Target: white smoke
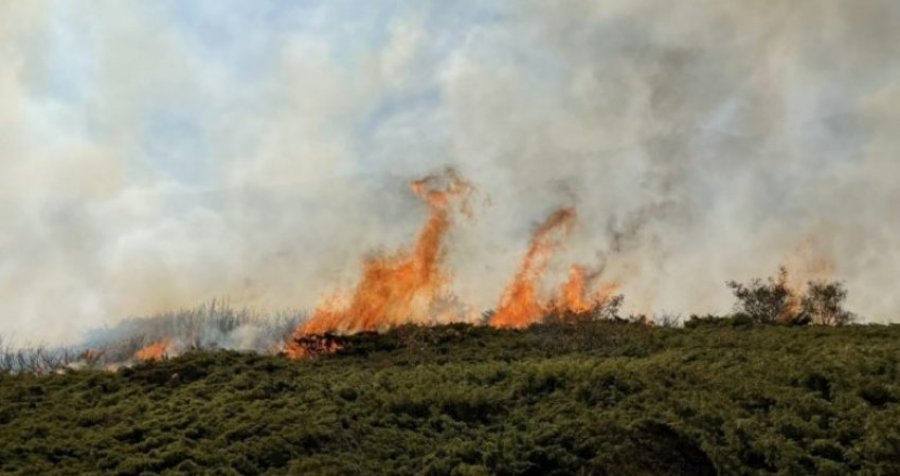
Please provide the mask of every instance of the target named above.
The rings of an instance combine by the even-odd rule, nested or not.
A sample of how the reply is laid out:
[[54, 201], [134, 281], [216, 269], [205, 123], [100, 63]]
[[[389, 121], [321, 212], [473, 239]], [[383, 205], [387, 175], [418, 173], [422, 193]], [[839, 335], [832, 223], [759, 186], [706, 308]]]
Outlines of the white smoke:
[[658, 0], [543, 2], [465, 2], [422, 4], [332, 2], [288, 7], [264, 2], [98, 2], [83, 5], [49, 1], [0, 3], [0, 297], [0, 334], [26, 341], [65, 343], [124, 318], [191, 306], [220, 296], [256, 308], [309, 308], [333, 288], [352, 285], [361, 256], [407, 243], [426, 212], [405, 183], [448, 164], [457, 167], [490, 201], [476, 210], [476, 220], [454, 228], [449, 255], [458, 297], [478, 309], [494, 306], [526, 246], [531, 227], [557, 206], [576, 204], [581, 221], [554, 274], [561, 279], [569, 260], [604, 266], [607, 278], [622, 281], [627, 310], [726, 311], [731, 300], [723, 281], [773, 274], [777, 265], [799, 255], [829, 262], [834, 277], [848, 282], [850, 307], [872, 321], [891, 320], [900, 305], [891, 288], [900, 267], [900, 223], [892, 219], [898, 198], [898, 138], [900, 6], [887, 0], [703, 1], [682, 4]]

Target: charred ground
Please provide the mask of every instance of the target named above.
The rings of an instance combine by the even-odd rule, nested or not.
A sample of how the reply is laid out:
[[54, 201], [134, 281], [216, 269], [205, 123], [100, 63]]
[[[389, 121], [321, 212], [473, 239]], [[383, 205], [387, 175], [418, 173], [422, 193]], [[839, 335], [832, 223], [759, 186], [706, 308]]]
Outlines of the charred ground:
[[900, 326], [794, 326], [754, 323], [745, 319], [693, 319], [683, 328], [648, 327], [644, 324], [610, 321], [539, 325], [523, 330], [504, 330], [481, 326], [400, 327], [384, 334], [363, 334], [340, 338], [341, 351], [312, 360], [292, 361], [284, 357], [228, 352], [195, 352], [160, 362], [148, 362], [114, 372], [84, 370], [46, 376], [0, 375], [0, 473], [227, 474], [751, 474], [775, 472], [837, 474], [863, 470], [873, 474], [900, 474]]

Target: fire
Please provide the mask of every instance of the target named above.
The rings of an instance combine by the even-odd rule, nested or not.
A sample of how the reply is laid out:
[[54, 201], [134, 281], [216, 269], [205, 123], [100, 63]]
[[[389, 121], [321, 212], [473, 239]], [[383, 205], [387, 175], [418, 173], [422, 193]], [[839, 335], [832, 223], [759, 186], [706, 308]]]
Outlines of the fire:
[[133, 359], [140, 361], [147, 361], [162, 360], [164, 356], [166, 356], [170, 347], [171, 339], [165, 338], [148, 345], [141, 349], [135, 353]]
[[315, 358], [322, 354], [334, 353], [344, 348], [344, 345], [340, 338], [331, 334], [319, 335], [311, 334], [295, 338], [294, 345], [291, 349], [291, 358], [298, 359], [308, 359]]
[[[595, 284], [600, 273], [596, 271], [590, 273], [585, 266], [575, 264], [570, 267], [568, 279], [556, 293], [549, 300], [542, 300], [539, 295], [540, 280], [546, 269], [553, 254], [560, 245], [560, 241], [569, 234], [575, 222], [576, 214], [574, 208], [563, 208], [556, 211], [534, 231], [529, 249], [523, 259], [519, 270], [504, 292], [499, 308], [490, 321], [491, 326], [503, 328], [523, 328], [538, 322], [550, 315], [566, 316], [589, 313], [612, 301], [618, 289], [618, 284], [602, 282]], [[588, 289], [597, 286], [593, 292]]]
[[512, 282], [507, 286], [498, 309], [490, 322], [491, 326], [505, 328], [519, 328], [526, 327], [540, 320], [547, 312], [547, 306], [541, 303], [538, 293], [539, 281], [559, 243], [561, 237], [568, 235], [574, 224], [576, 216], [574, 208], [563, 208], [556, 211], [533, 232], [531, 243]]
[[835, 279], [836, 271], [836, 265], [820, 248], [812, 238], [807, 238], [797, 244], [793, 251], [784, 258], [782, 266], [786, 271], [785, 283], [799, 293], [803, 291], [809, 281], [823, 281]]
[[570, 268], [569, 275], [569, 279], [563, 286], [561, 295], [562, 301], [558, 306], [580, 313], [588, 311], [592, 304], [585, 295], [585, 268], [580, 265], [574, 265]]
[[619, 289], [617, 283], [600, 282], [592, 294], [588, 290], [589, 285], [600, 275], [596, 272], [589, 274], [585, 266], [579, 265], [572, 265], [569, 271], [569, 278], [560, 291], [559, 295], [552, 305], [551, 313], [566, 314], [566, 313], [583, 314], [595, 309], [610, 301]]
[[836, 273], [836, 266], [827, 256], [820, 252], [813, 238], [807, 238], [799, 243], [793, 251], [784, 260], [775, 283], [787, 291], [787, 305], [784, 315], [778, 317], [778, 321], [789, 322], [797, 319], [802, 313], [802, 296], [807, 291], [809, 281], [825, 281], [833, 278]]
[[779, 271], [777, 282], [777, 286], [787, 291], [787, 303], [784, 315], [776, 317], [779, 321], [788, 322], [795, 320], [802, 313], [801, 300], [803, 289], [802, 285], [792, 284], [790, 279], [788, 270], [786, 266], [782, 266]]
[[410, 183], [411, 190], [428, 205], [428, 219], [420, 231], [411, 250], [401, 250], [390, 256], [367, 259], [363, 264], [362, 276], [346, 303], [340, 303], [335, 299], [328, 300], [315, 311], [311, 319], [296, 329], [292, 341], [284, 348], [290, 358], [307, 358], [311, 352], [303, 345], [307, 336], [331, 333], [351, 333], [363, 331], [375, 331], [406, 323], [427, 321], [435, 309], [448, 299], [447, 293], [449, 278], [442, 268], [443, 246], [446, 235], [452, 223], [453, 215], [457, 204], [463, 213], [469, 214], [466, 200], [473, 190], [472, 186], [450, 169], [443, 174], [430, 176]]
[[[410, 183], [412, 191], [425, 202], [428, 208], [428, 218], [410, 249], [402, 249], [391, 255], [367, 259], [362, 265], [362, 275], [353, 291], [335, 295], [325, 300], [314, 312], [310, 319], [296, 329], [284, 349], [288, 357], [295, 359], [310, 358], [339, 350], [343, 344], [333, 336], [361, 332], [375, 332], [406, 323], [427, 324], [439, 319], [445, 321], [465, 319], [465, 309], [449, 291], [451, 279], [442, 266], [444, 242], [457, 210], [469, 215], [468, 200], [473, 187], [450, 169], [443, 174], [430, 176]], [[533, 233], [529, 247], [512, 282], [505, 289], [499, 308], [490, 321], [491, 326], [505, 328], [522, 328], [538, 322], [550, 314], [567, 315], [588, 313], [611, 301], [618, 286], [604, 282], [589, 292], [600, 274], [579, 265], [571, 267], [568, 281], [548, 300], [539, 295], [541, 279], [555, 252], [574, 227], [576, 214], [573, 207], [557, 209]]]

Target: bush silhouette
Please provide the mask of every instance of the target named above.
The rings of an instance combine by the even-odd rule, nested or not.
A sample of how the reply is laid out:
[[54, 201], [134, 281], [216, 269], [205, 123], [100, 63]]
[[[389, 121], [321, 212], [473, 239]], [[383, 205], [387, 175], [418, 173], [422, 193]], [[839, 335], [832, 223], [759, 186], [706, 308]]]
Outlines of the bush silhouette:
[[844, 308], [847, 292], [842, 283], [835, 281], [809, 281], [802, 293], [788, 284], [788, 274], [786, 268], [780, 267], [778, 276], [774, 278], [770, 277], [765, 280], [755, 279], [746, 285], [733, 281], [726, 282], [737, 300], [734, 307], [736, 313], [735, 318], [748, 318], [752, 323], [763, 324], [778, 323], [792, 325], [801, 325], [814, 324], [832, 326], [838, 326], [850, 323], [855, 319], [855, 315]]
[[727, 282], [737, 300], [735, 304], [735, 311], [739, 314], [749, 317], [754, 323], [794, 322], [800, 316], [801, 312], [799, 299], [787, 284], [787, 268], [781, 267], [777, 278], [768, 277], [766, 281], [757, 278], [746, 284], [731, 281]]
[[848, 324], [855, 319], [855, 315], [842, 307], [848, 293], [840, 282], [809, 282], [807, 290], [801, 301], [802, 311], [813, 323], [821, 325], [836, 326]]

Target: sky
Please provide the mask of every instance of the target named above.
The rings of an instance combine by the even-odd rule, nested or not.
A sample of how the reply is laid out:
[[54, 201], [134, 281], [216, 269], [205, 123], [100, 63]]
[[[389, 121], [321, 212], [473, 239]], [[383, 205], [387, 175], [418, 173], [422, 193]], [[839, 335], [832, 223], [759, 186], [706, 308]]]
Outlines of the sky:
[[361, 259], [408, 244], [427, 212], [406, 183], [451, 165], [478, 189], [475, 217], [456, 224], [446, 251], [456, 294], [476, 309], [494, 307], [536, 224], [559, 206], [576, 206], [580, 220], [548, 279], [565, 275], [565, 262], [584, 261], [622, 285], [627, 309], [634, 312], [726, 312], [732, 302], [724, 282], [771, 275], [785, 263], [802, 279], [840, 279], [850, 289], [849, 306], [869, 322], [897, 321], [900, 302], [894, 287], [900, 276], [900, 160], [900, 4], [891, 0], [697, 1], [628, 0], [399, 2], [303, 1], [0, 1], [0, 335], [23, 341], [59, 344], [124, 319], [222, 298], [256, 308], [310, 308], [331, 291], [353, 285]]

